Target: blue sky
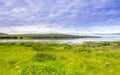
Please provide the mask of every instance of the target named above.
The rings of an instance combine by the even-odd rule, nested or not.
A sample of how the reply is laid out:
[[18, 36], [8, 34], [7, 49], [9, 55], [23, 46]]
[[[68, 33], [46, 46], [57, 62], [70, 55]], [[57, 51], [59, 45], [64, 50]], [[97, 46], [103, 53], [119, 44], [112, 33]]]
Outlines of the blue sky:
[[113, 33], [120, 32], [119, 27], [120, 29], [120, 0], [0, 0], [0, 32], [5, 33]]

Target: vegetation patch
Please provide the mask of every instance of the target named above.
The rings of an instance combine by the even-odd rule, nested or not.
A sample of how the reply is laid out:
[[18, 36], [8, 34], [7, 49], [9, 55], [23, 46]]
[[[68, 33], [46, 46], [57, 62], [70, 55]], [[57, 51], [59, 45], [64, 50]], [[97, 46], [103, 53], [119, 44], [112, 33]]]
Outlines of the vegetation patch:
[[120, 75], [120, 44], [119, 40], [118, 42], [100, 42], [98, 43], [94, 42], [90, 42], [82, 44], [76, 45], [72, 45], [61, 43], [44, 43], [26, 42], [4, 42], [0, 42], [0, 75]]
[[67, 71], [68, 71], [65, 67], [65, 65], [58, 63], [48, 63], [50, 64], [45, 64], [35, 65], [34, 67], [32, 66], [28, 66], [24, 67], [21, 73], [21, 75], [67, 75]]
[[33, 57], [33, 60], [40, 62], [47, 61], [53, 61], [57, 59], [55, 58], [57, 58], [55, 54], [42, 52], [40, 52], [36, 53]]

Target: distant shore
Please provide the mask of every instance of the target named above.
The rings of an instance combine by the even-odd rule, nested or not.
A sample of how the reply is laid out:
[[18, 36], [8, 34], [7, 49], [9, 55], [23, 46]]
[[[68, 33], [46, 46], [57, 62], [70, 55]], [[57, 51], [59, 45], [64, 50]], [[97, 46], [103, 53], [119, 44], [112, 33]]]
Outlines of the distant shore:
[[81, 38], [101, 38], [97, 36], [80, 36], [76, 35], [62, 34], [0, 34], [0, 39], [68, 39]]

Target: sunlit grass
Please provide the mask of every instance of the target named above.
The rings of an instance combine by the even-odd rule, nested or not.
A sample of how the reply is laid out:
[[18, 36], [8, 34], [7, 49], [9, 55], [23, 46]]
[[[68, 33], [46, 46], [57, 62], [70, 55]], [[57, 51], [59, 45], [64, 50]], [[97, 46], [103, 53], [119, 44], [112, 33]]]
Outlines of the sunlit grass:
[[67, 44], [49, 43], [42, 43], [26, 42], [22, 43], [24, 42], [9, 43], [11, 42], [3, 43], [1, 41], [0, 46], [0, 75], [120, 75], [120, 42], [105, 42], [99, 43], [89, 42], [85, 44], [77, 45], [72, 46], [72, 45]]

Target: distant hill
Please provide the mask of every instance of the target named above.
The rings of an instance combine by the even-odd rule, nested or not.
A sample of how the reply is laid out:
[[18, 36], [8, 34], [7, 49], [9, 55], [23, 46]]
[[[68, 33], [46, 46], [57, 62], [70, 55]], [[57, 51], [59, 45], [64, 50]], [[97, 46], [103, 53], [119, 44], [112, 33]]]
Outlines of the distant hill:
[[4, 34], [5, 33], [0, 33], [0, 34]]
[[111, 35], [120, 35], [120, 33], [114, 33]]
[[98, 38], [100, 37], [92, 36], [81, 36], [75, 35], [61, 34], [9, 34], [5, 35], [1, 35], [0, 38], [1, 39], [69, 39], [72, 38], [70, 39], [77, 38]]
[[120, 35], [120, 33], [109, 33], [99, 34], [100, 33], [94, 35]]

